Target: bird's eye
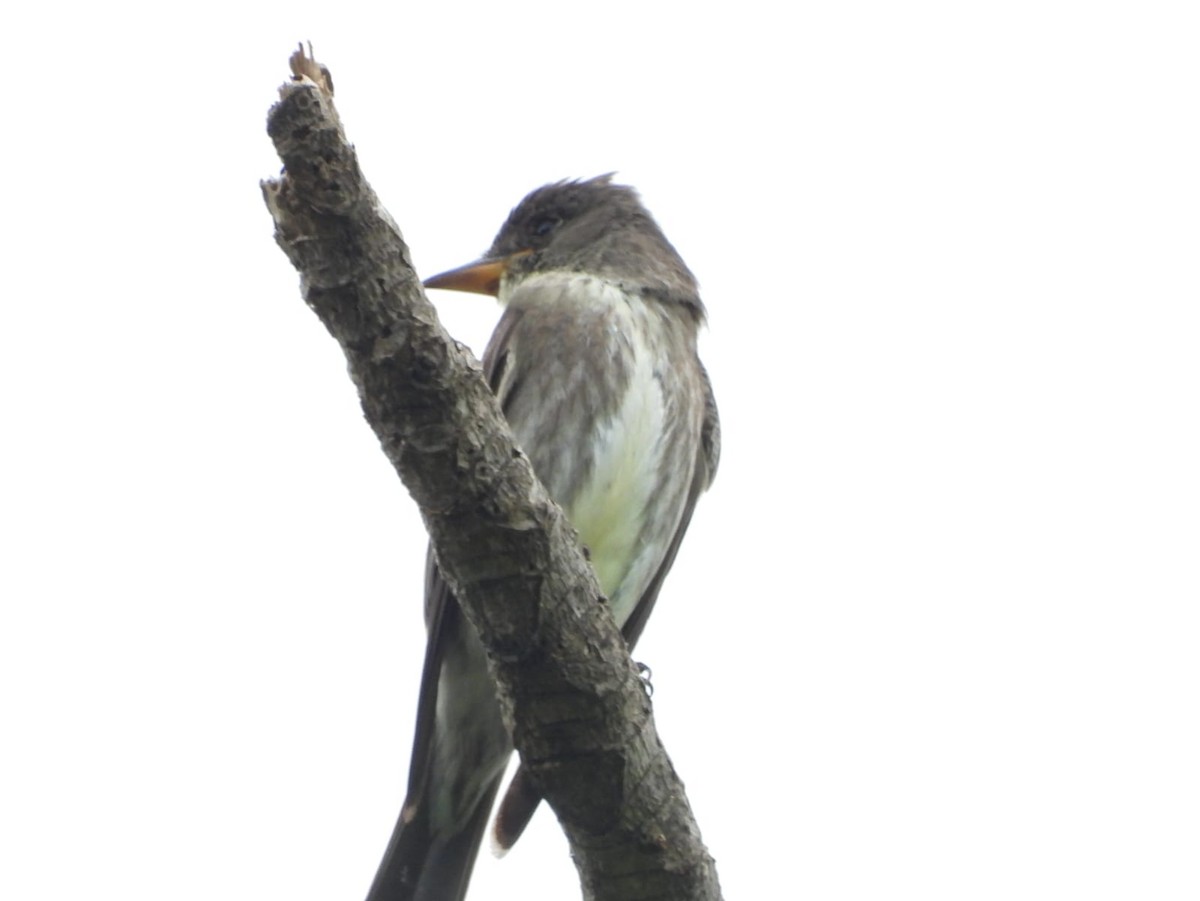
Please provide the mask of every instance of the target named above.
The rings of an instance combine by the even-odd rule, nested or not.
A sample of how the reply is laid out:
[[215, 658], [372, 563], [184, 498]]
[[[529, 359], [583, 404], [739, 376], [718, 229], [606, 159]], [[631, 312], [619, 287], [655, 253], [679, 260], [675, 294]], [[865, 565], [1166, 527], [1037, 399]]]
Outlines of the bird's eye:
[[558, 223], [556, 219], [548, 217], [544, 217], [533, 222], [531, 228], [532, 234], [537, 237], [543, 237], [549, 234], [555, 228]]

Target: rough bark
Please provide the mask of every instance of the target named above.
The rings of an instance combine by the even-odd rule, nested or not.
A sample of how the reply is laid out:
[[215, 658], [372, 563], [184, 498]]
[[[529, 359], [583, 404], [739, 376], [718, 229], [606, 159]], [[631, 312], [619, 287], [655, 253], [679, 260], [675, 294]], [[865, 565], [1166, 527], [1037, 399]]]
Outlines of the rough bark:
[[485, 645], [513, 742], [567, 833], [586, 899], [632, 901], [639, 899], [720, 899], [715, 867], [703, 844], [683, 790], [657, 735], [647, 693], [570, 525], [540, 484], [515, 441], [471, 353], [445, 333], [424, 293], [399, 230], [364, 179], [334, 110], [329, 73], [301, 51], [292, 57], [293, 80], [280, 88], [281, 100], [269, 111], [268, 130], [286, 169], [280, 178], [262, 182], [263, 195], [276, 224], [276, 240], [300, 273], [304, 299], [343, 348], [368, 422], [423, 515], [442, 570]]

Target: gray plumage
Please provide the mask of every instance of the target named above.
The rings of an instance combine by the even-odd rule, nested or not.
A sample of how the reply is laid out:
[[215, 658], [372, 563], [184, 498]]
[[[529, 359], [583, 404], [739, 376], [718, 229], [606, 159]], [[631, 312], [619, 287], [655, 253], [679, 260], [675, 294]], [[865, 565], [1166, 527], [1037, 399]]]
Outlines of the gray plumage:
[[[472, 290], [497, 290], [505, 310], [484, 355], [484, 371], [537, 475], [579, 531], [618, 622], [632, 647], [641, 633], [691, 517], [698, 496], [713, 481], [719, 456], [719, 424], [710, 383], [696, 352], [697, 331], [705, 316], [694, 278], [631, 189], [603, 177], [580, 182], [561, 182], [536, 190], [514, 209], [481, 262], [430, 280], [430, 286], [464, 287], [481, 266], [504, 273], [497, 282], [472, 281]], [[512, 747], [501, 720], [482, 647], [430, 557], [426, 588], [426, 617], [429, 634], [406, 802], [367, 901], [461, 901]], [[511, 846], [536, 808], [539, 797], [520, 768], [497, 814], [496, 839], [501, 848]]]

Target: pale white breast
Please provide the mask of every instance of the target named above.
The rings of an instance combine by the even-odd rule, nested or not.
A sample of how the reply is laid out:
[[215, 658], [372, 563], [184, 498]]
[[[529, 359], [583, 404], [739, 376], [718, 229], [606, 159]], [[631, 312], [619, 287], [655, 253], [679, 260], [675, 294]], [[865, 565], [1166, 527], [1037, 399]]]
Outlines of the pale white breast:
[[[513, 426], [539, 473], [578, 530], [619, 624], [628, 618], [657, 569], [682, 512], [689, 476], [664, 495], [662, 480], [669, 448], [664, 437], [665, 420], [673, 403], [678, 412], [685, 376], [669, 357], [663, 335], [670, 324], [661, 306], [651, 303], [613, 283], [582, 275], [549, 274], [526, 281], [513, 298], [501, 298], [525, 309], [529, 327], [568, 312], [573, 320], [603, 326], [583, 329], [589, 342], [605, 344], [600, 354], [590, 343], [586, 355], [591, 361], [623, 357], [629, 370], [626, 391], [611, 417], [589, 416], [587, 405], [575, 402], [571, 393], [587, 391], [597, 376], [584, 371], [581, 348], [563, 344], [550, 349], [541, 341], [537, 365], [562, 372], [552, 391], [529, 406], [519, 405]], [[571, 437], [590, 445], [593, 464], [582, 488], [572, 493], [563, 486], [576, 481], [563, 474], [570, 470], [548, 455], [548, 447], [528, 444], [546, 435], [549, 420], [558, 426], [555, 448], [571, 447]], [[696, 429], [683, 429], [684, 458], [695, 460]], [[646, 529], [648, 511], [654, 511], [656, 522]]]
[[614, 416], [594, 432], [595, 462], [589, 485], [569, 506], [567, 512], [589, 550], [602, 587], [612, 604], [616, 620], [623, 624], [658, 564], [639, 553], [638, 541], [643, 529], [645, 512], [656, 491], [662, 466], [665, 402], [662, 382], [655, 377], [656, 349], [647, 342], [643, 331], [633, 327], [632, 319], [648, 319], [643, 303], [638, 300], [615, 309], [615, 319], [626, 320], [614, 325], [630, 338], [634, 361], [627, 390]]

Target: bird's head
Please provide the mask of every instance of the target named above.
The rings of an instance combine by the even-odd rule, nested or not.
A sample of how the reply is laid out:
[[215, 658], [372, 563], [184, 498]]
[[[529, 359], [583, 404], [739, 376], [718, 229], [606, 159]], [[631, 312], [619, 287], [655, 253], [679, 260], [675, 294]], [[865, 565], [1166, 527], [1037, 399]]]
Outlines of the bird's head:
[[503, 288], [509, 289], [533, 274], [554, 272], [585, 273], [668, 299], [677, 296], [683, 302], [699, 304], [695, 280], [641, 202], [634, 188], [612, 183], [612, 173], [586, 180], [557, 182], [534, 190], [513, 209], [487, 252], [475, 262], [428, 279], [425, 287], [470, 291], [501, 297]]

